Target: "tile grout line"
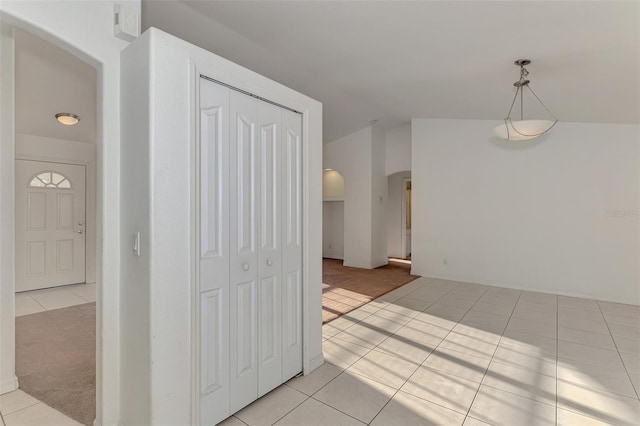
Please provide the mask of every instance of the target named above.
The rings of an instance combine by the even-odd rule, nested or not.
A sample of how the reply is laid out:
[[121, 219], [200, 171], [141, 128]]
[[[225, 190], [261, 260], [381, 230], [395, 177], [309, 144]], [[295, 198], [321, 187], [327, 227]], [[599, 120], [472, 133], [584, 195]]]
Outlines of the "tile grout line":
[[13, 416], [15, 414], [23, 411], [36, 406], [40, 404], [42, 404], [66, 416], [67, 415], [63, 413], [56, 409], [45, 404], [41, 401], [36, 399], [37, 402], [36, 402], [32, 404], [21, 408], [17, 410], [10, 413], [5, 413], [6, 416], [9, 417]]
[[[352, 343], [354, 344], [361, 347], [368, 349], [369, 349], [369, 352], [361, 356], [347, 367], [342, 370], [342, 372], [325, 384], [325, 385], [320, 388], [310, 396], [312, 398], [313, 396], [314, 395], [332, 382], [340, 376], [345, 372], [352, 366], [357, 362], [359, 361], [365, 356], [379, 346], [382, 342], [381, 343], [377, 345], [373, 348], [367, 348], [363, 346], [356, 344], [358, 343]], [[444, 294], [439, 298], [437, 299], [426, 308], [425, 307], [425, 311], [427, 309], [434, 304], [438, 302], [437, 301], [444, 297], [452, 291], [456, 287], [454, 287], [448, 291], [448, 292]], [[377, 416], [388, 403], [394, 397], [392, 396], [389, 400], [376, 415], [371, 421], [373, 421]], [[373, 315], [374, 315], [373, 312], [372, 314], [368, 316], [359, 322], [361, 322]], [[395, 333], [384, 340], [383, 341], [383, 342], [387, 340], [390, 337], [394, 335]], [[329, 340], [337, 336], [336, 334], [334, 337], [333, 335], [330, 339], [326, 339]], [[324, 361], [332, 365], [334, 365], [327, 361]], [[376, 300], [377, 299], [375, 299], [370, 302], [367, 303], [370, 303]], [[415, 291], [420, 290], [419, 288], [413, 291]], [[414, 292], [412, 291], [412, 292], [408, 293], [410, 294]], [[384, 309], [383, 307], [382, 309], [378, 309], [380, 310]], [[336, 367], [341, 368], [341, 367], [336, 366]], [[314, 400], [318, 400], [314, 398], [313, 398]], [[425, 284], [428, 285], [428, 283]], [[421, 287], [424, 288], [424, 287], [425, 286]], [[422, 311], [423, 313], [424, 311], [424, 310]], [[338, 339], [340, 339], [339, 336]], [[351, 324], [354, 325], [356, 324]], [[318, 401], [321, 402], [323, 401]], [[340, 334], [339, 332], [338, 334]], [[350, 341], [349, 343], [351, 343]], [[326, 403], [325, 405], [327, 405]], [[332, 408], [334, 408], [333, 406]], [[324, 342], [323, 343], [324, 345]], [[434, 349], [435, 351], [435, 348]], [[406, 384], [406, 381], [405, 382]], [[394, 395], [395, 397], [395, 394]]]
[[[311, 396], [307, 395], [300, 391], [290, 386], [289, 387], [292, 389], [304, 395], [305, 395], [306, 398], [304, 399], [298, 404], [279, 418], [272, 423], [271, 424], [272, 426], [274, 425], [292, 412], [305, 402], [311, 398]], [[241, 421], [245, 424], [247, 425], [249, 424], [245, 422], [238, 418]], [[284, 385], [289, 386], [285, 384], [287, 383], [284, 383]]]
[[[250, 426], [250, 425], [242, 420], [234, 414], [229, 417], [229, 418], [233, 417], [234, 418], [243, 424], [243, 425]], [[223, 421], [223, 422], [227, 420], [228, 418], [224, 420]]]
[[35, 298], [30, 294], [29, 294], [30, 292], [26, 294], [33, 300], [46, 311], [48, 311], [48, 309], [43, 305]]
[[368, 424], [361, 420], [349, 414], [344, 412], [341, 410], [326, 403], [311, 396], [309, 399], [312, 399], [317, 402], [323, 404], [323, 405], [341, 413], [363, 424]]
[[489, 368], [493, 361], [495, 354], [500, 346], [500, 342], [501, 342], [508, 325], [511, 320], [513, 316], [513, 312], [514, 312], [521, 297], [522, 292], [520, 292], [512, 310], [508, 320], [504, 327], [495, 349], [488, 364], [482, 379], [481, 380], [477, 390], [470, 404], [466, 414], [465, 421], [469, 417], [476, 419], [470, 416], [470, 412], [473, 405], [480, 391]]
[[[434, 348], [427, 357], [418, 367], [404, 382], [395, 392], [369, 423], [373, 422], [384, 409], [393, 399], [397, 395], [400, 390], [415, 374], [423, 365], [429, 358], [437, 349], [440, 345], [452, 332], [456, 325], [458, 325], [460, 322], [480, 299], [490, 288], [487, 288], [473, 305], [470, 306], [465, 314], [456, 323], [452, 328], [441, 340]], [[423, 313], [433, 305], [443, 298], [448, 295], [456, 288], [460, 286], [458, 283], [456, 286], [452, 288], [446, 293], [435, 301], [422, 311]], [[449, 408], [436, 403], [435, 404], [452, 411], [461, 414], [463, 414], [455, 410], [452, 410]], [[466, 415], [463, 421], [463, 423], [466, 419]], [[427, 401], [431, 403], [431, 401]]]
[[638, 390], [631, 379], [631, 377], [626, 365], [625, 364], [617, 344], [612, 334], [608, 323], [601, 308], [599, 301], [596, 301], [600, 310], [601, 315], [602, 315], [613, 342], [621, 362], [624, 369], [627, 374], [627, 377], [631, 383], [632, 388], [633, 388], [637, 398], [640, 399], [640, 395], [638, 392]]
[[[389, 306], [393, 304], [393, 302], [390, 302], [382, 301], [387, 304], [385, 307], [381, 308], [365, 317], [355, 322], [344, 329], [341, 329], [339, 332], [325, 340], [326, 341], [333, 339], [334, 337], [343, 340], [338, 335], [355, 325], [361, 323], [367, 319], [385, 309]], [[419, 313], [423, 313], [427, 309], [444, 297], [456, 288], [459, 284], [452, 288], [451, 289], [431, 303], [422, 311]], [[407, 296], [415, 292], [424, 288], [430, 283], [428, 282], [420, 288], [413, 290], [395, 300], [397, 300]], [[385, 296], [395, 290], [392, 290], [392, 291], [368, 302], [356, 309], [358, 309], [370, 303], [376, 302], [376, 300]], [[373, 350], [379, 346], [382, 342], [372, 348], [365, 347], [356, 343], [344, 340], [345, 341], [359, 346], [368, 349]], [[365, 354], [353, 363], [343, 370], [349, 369], [349, 367], [366, 355]], [[405, 326], [409, 322], [416, 318], [412, 317], [410, 320], [403, 324], [401, 328]], [[347, 315], [348, 313], [340, 316], [334, 319], [335, 320]], [[334, 320], [332, 320], [327, 323], [324, 323], [323, 326], [331, 323]], [[405, 316], [393, 311], [388, 311], [396, 314]], [[392, 333], [389, 337], [390, 337], [396, 333]], [[402, 288], [402, 286], [396, 289]], [[410, 284], [410, 282], [406, 284]]]

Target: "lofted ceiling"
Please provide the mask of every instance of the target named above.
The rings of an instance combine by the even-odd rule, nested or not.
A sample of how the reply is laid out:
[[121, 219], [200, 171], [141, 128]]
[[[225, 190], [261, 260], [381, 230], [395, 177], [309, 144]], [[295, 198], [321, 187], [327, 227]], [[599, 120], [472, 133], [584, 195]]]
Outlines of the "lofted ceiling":
[[143, 28], [156, 27], [193, 43], [321, 101], [324, 106], [324, 142], [334, 140], [366, 126], [374, 119], [388, 128], [413, 118], [501, 119], [505, 117], [515, 90], [511, 84], [520, 77], [513, 60], [528, 57], [534, 62], [529, 66], [531, 86], [561, 122], [638, 123], [640, 118], [640, 2], [578, 1], [468, 1], [185, 1], [164, 1], [142, 0]]
[[[19, 133], [91, 143], [96, 142], [96, 69], [59, 48], [29, 33], [15, 28], [15, 35], [15, 132]], [[59, 112], [73, 113], [80, 116], [80, 122], [74, 126], [66, 126], [58, 123], [54, 116]]]

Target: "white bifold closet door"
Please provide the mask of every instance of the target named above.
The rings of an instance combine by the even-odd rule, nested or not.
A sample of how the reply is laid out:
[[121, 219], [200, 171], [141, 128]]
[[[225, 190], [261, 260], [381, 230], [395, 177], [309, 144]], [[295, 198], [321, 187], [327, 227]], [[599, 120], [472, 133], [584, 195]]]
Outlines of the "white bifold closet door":
[[200, 103], [200, 191], [199, 195], [200, 225], [200, 343], [200, 424], [214, 424], [240, 409], [302, 371], [301, 196], [301, 115], [201, 78]]

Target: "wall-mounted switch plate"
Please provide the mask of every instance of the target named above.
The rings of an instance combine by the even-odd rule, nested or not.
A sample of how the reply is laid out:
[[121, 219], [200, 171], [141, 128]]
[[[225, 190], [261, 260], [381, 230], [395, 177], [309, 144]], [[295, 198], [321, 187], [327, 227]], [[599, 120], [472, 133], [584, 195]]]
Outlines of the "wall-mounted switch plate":
[[140, 233], [138, 232], [134, 234], [134, 242], [133, 247], [134, 255], [136, 256], [140, 256], [141, 249], [140, 234]]

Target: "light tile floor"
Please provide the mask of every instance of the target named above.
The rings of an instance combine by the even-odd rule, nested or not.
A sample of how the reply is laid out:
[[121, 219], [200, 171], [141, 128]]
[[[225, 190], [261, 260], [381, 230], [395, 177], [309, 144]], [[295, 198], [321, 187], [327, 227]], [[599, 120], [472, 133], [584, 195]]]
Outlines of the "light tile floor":
[[15, 315], [18, 316], [26, 315], [49, 310], [64, 308], [72, 306], [96, 301], [96, 283], [91, 284], [78, 284], [24, 292], [16, 293], [15, 298]]
[[640, 418], [640, 307], [635, 306], [432, 279], [420, 278], [323, 326], [325, 364], [308, 376], [293, 379], [225, 421], [224, 425], [402, 425], [603, 425], [639, 425]]
[[81, 424], [50, 407], [20, 390], [19, 390], [0, 396], [0, 410], [4, 424], [8, 426], [81, 426]]

